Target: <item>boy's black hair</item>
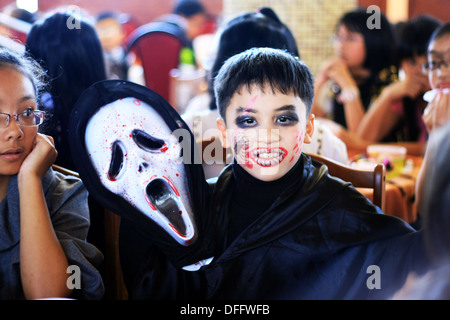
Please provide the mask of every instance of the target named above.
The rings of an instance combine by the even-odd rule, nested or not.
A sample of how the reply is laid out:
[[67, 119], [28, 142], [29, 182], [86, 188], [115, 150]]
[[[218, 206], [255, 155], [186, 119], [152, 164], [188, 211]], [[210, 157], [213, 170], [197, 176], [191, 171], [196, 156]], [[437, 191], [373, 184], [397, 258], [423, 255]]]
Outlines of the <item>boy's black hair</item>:
[[226, 60], [234, 55], [254, 47], [268, 47], [282, 49], [286, 50], [296, 56], [300, 57], [295, 38], [289, 28], [283, 24], [274, 11], [269, 7], [260, 8], [258, 12], [245, 13], [234, 18], [227, 23], [220, 36], [217, 52], [214, 63], [212, 66], [208, 89], [211, 96], [210, 109], [217, 109], [216, 103], [214, 97], [214, 87], [213, 82], [215, 77]]
[[230, 58], [225, 62], [215, 80], [215, 96], [221, 117], [225, 120], [225, 113], [232, 97], [236, 92], [246, 87], [250, 90], [250, 86], [254, 84], [259, 86], [263, 90], [265, 85], [269, 84], [274, 92], [278, 91], [284, 94], [293, 94], [301, 98], [306, 105], [307, 115], [309, 115], [314, 95], [314, 82], [312, 73], [308, 67], [296, 57], [289, 53], [280, 49], [268, 48], [252, 48]]
[[361, 7], [346, 13], [341, 17], [337, 25], [336, 32], [341, 25], [346, 27], [350, 32], [354, 32], [362, 34], [366, 50], [366, 58], [363, 66], [371, 71], [373, 76], [377, 75], [383, 69], [392, 65], [395, 61], [395, 33], [392, 25], [383, 13], [380, 13], [379, 25], [374, 28], [368, 28], [368, 22], [373, 13], [367, 12], [366, 8]]
[[397, 30], [397, 58], [399, 63], [401, 60], [417, 56], [426, 55], [429, 41], [434, 31], [442, 24], [441, 21], [427, 14], [423, 14], [403, 23]]

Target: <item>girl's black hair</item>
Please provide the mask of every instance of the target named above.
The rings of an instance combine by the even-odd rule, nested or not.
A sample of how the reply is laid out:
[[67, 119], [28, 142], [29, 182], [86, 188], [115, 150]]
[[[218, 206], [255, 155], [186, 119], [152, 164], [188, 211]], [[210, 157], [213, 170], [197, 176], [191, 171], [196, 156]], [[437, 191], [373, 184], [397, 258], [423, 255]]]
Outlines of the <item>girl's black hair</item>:
[[289, 53], [283, 50], [271, 48], [252, 48], [234, 56], [227, 60], [220, 70], [215, 81], [215, 93], [220, 115], [224, 120], [226, 110], [233, 95], [240, 90], [248, 88], [249, 90], [252, 85], [257, 85], [263, 90], [268, 83], [274, 92], [278, 91], [284, 94], [293, 94], [301, 98], [306, 106], [307, 116], [310, 112], [314, 95], [314, 82], [312, 73], [308, 67], [296, 57]]
[[51, 14], [33, 25], [27, 37], [26, 44], [26, 49], [29, 55], [39, 62], [47, 72], [49, 80], [49, 94], [44, 95], [48, 103], [44, 109], [49, 117], [46, 124], [45, 133], [53, 136], [59, 152], [57, 164], [70, 169], [74, 169], [73, 159], [69, 155], [67, 138], [69, 134], [68, 129], [69, 120], [74, 106], [83, 91], [96, 82], [106, 79], [106, 74], [103, 53], [100, 42], [94, 27], [85, 18], [70, 13], [51, 13]]
[[397, 38], [397, 59], [399, 64], [401, 60], [417, 56], [426, 55], [429, 41], [434, 31], [442, 24], [441, 21], [427, 14], [422, 14], [403, 23], [397, 26], [396, 30]]
[[36, 96], [36, 99], [39, 105], [41, 92], [43, 91], [46, 86], [46, 75], [44, 71], [38, 63], [32, 59], [26, 56], [14, 51], [8, 49], [0, 46], [0, 67], [8, 66], [14, 68], [26, 76], [30, 80], [34, 87]]
[[[346, 27], [351, 32], [359, 33], [363, 35], [366, 51], [366, 58], [363, 67], [371, 71], [371, 75], [376, 75], [383, 69], [392, 65], [395, 61], [394, 57], [395, 51], [395, 36], [393, 27], [384, 14], [379, 11], [379, 16], [373, 16], [372, 11], [367, 12], [367, 8], [359, 8], [355, 10], [345, 13], [338, 22], [336, 30], [342, 25]], [[375, 24], [372, 26], [371, 22]]]
[[435, 40], [440, 38], [450, 33], [450, 22], [447, 22], [442, 25], [436, 30], [435, 31], [431, 37], [430, 41], [429, 41], [430, 43]]
[[50, 92], [55, 104], [59, 106], [55, 111], [55, 115], [59, 117], [68, 117], [75, 103], [82, 92], [96, 81], [105, 80], [106, 76], [102, 49], [96, 32], [92, 25], [83, 20], [79, 21], [79, 26], [70, 26], [70, 20], [75, 18], [65, 13], [56, 13], [43, 20], [35, 23], [27, 36], [26, 47], [27, 52], [47, 71], [50, 83]]
[[254, 47], [268, 47], [286, 50], [296, 56], [300, 56], [297, 46], [295, 38], [287, 26], [282, 23], [274, 11], [270, 8], [261, 8], [258, 12], [246, 13], [232, 19], [225, 27], [220, 36], [217, 54], [211, 70], [209, 88], [211, 98], [210, 109], [215, 109], [217, 108], [214, 96], [214, 77], [218, 74], [219, 70], [226, 60], [234, 55]]

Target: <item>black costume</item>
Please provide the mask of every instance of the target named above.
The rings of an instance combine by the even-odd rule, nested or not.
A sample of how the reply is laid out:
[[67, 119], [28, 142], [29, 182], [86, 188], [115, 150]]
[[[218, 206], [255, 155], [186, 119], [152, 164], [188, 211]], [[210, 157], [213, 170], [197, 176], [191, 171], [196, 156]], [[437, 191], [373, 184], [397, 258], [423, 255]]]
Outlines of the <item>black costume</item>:
[[[234, 163], [225, 169], [214, 186], [211, 213], [219, 218], [222, 252], [208, 265], [195, 272], [188, 272], [174, 268], [162, 253], [144, 241], [145, 236], [136, 232], [129, 223], [121, 228], [121, 258], [130, 297], [137, 299], [173, 299], [177, 298], [208, 299], [387, 299], [401, 287], [410, 271], [421, 273], [427, 269], [428, 260], [426, 256], [421, 233], [413, 230], [402, 220], [392, 216], [385, 215], [349, 184], [328, 175], [326, 166], [320, 164], [303, 155], [288, 177], [285, 186], [269, 209], [262, 213], [228, 246], [225, 232], [230, 224], [229, 217], [234, 215], [228, 211], [233, 198], [236, 178], [234, 174], [241, 175], [245, 172], [233, 169]], [[378, 266], [380, 271], [380, 289], [368, 289], [372, 272], [369, 266]], [[130, 244], [139, 242], [143, 245], [129, 252]], [[259, 194], [261, 200], [266, 194]]]

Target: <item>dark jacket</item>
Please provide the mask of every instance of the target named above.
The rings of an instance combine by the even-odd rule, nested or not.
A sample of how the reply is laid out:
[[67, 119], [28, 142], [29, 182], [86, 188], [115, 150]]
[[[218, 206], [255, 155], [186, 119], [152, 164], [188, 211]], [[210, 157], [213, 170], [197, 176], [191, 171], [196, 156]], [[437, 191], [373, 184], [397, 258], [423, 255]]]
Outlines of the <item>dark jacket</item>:
[[[231, 167], [226, 168], [215, 183], [210, 211], [217, 219], [217, 237], [224, 239], [212, 263], [196, 272], [190, 272], [174, 268], [166, 258], [145, 239], [145, 235], [136, 231], [132, 225], [125, 223], [121, 228], [121, 257], [130, 299], [174, 299], [178, 298], [199, 299], [387, 299], [401, 287], [410, 271], [422, 273], [428, 268], [428, 259], [425, 252], [421, 232], [417, 232], [401, 219], [386, 215], [373, 205], [350, 184], [328, 175], [327, 167], [302, 155], [303, 176], [286, 187], [273, 205], [248, 227], [227, 247], [226, 240], [228, 209], [234, 183]], [[129, 250], [133, 242], [135, 248]]]

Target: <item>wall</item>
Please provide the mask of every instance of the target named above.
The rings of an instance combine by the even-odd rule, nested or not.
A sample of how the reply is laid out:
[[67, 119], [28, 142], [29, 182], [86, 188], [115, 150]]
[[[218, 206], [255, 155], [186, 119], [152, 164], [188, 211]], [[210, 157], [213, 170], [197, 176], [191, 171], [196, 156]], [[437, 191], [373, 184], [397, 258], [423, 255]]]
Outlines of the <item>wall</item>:
[[[39, 7], [41, 11], [46, 11], [62, 5], [75, 5], [87, 11], [93, 15], [105, 10], [112, 10], [114, 11], [128, 13], [134, 17], [140, 25], [148, 22], [160, 15], [171, 12], [172, 7], [177, 0], [39, 0]], [[222, 10], [222, 0], [200, 0], [204, 5], [208, 12], [215, 16], [219, 14]], [[12, 2], [11, 0], [0, 0], [0, 9]]]
[[324, 0], [320, 1], [300, 0], [224, 0], [223, 7], [223, 16], [225, 20], [229, 19], [243, 12], [254, 11], [258, 8], [264, 6], [270, 7], [276, 12], [279, 17], [291, 30], [296, 38], [300, 51], [301, 58], [311, 69], [315, 73], [318, 69], [321, 63], [329, 57], [333, 55], [333, 47], [330, 40], [335, 31], [336, 22], [343, 13], [356, 7], [358, 2], [355, 0]]

